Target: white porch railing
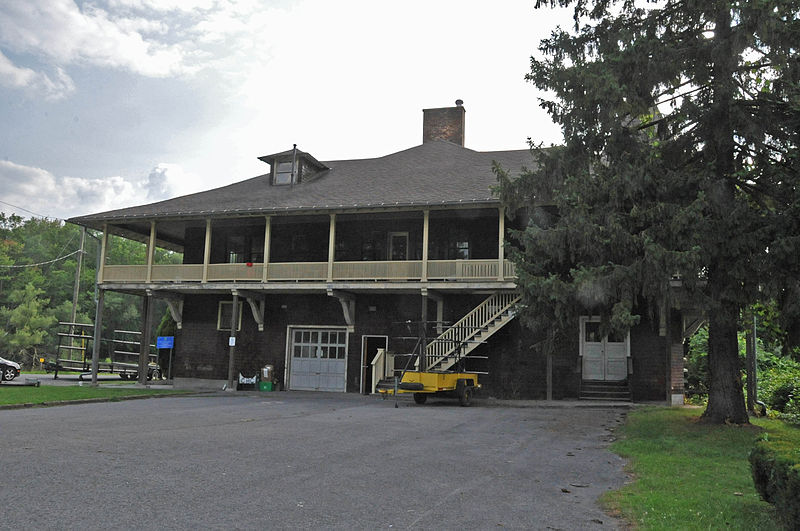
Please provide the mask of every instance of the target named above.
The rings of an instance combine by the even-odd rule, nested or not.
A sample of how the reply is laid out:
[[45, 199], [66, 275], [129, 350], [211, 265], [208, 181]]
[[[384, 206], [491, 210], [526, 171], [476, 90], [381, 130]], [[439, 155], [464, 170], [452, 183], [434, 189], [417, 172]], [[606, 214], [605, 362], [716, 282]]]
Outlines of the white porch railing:
[[[420, 281], [423, 277], [423, 261], [361, 261], [333, 262], [332, 280], [397, 281]], [[498, 260], [484, 260], [437, 260], [428, 262], [427, 280], [498, 280]], [[328, 277], [328, 262], [297, 262], [293, 263], [267, 263], [267, 281], [326, 281]], [[209, 264], [206, 279], [210, 282], [262, 282], [264, 263], [247, 264], [243, 263]], [[203, 264], [153, 264], [151, 272], [151, 282], [200, 282], [203, 278]], [[147, 265], [106, 265], [103, 270], [103, 282], [122, 283], [142, 283], [147, 281]], [[503, 279], [514, 280], [514, 265], [506, 259], [503, 268]]]
[[[201, 281], [203, 274], [203, 264], [189, 264], [181, 265], [153, 264], [152, 269], [151, 281], [156, 282], [178, 282], [189, 281], [187, 282]], [[106, 272], [107, 270], [109, 266], [106, 266]]]
[[[268, 264], [268, 281], [274, 281], [314, 280], [324, 281], [327, 277], [327, 262], [309, 262], [307, 263], [272, 263]], [[210, 276], [208, 280], [213, 280]]]
[[147, 265], [106, 265], [103, 269], [103, 281], [108, 282], [145, 282], [147, 277]]
[[419, 280], [422, 276], [422, 261], [378, 261], [362, 262], [358, 262], [334, 262], [333, 267], [333, 279], [338, 280]]
[[[208, 278], [217, 281], [261, 281], [263, 273], [263, 264], [255, 264], [235, 263], [231, 264], [225, 263], [223, 264], [209, 264], [208, 269]], [[200, 266], [202, 271], [202, 264]]]

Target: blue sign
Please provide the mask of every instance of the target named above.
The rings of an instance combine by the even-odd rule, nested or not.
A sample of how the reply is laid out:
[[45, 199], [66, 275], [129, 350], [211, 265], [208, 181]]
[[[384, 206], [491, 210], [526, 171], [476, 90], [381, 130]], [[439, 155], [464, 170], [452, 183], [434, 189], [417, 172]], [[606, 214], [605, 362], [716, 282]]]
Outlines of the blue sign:
[[174, 344], [174, 336], [158, 336], [156, 345], [158, 349], [169, 349], [173, 348]]

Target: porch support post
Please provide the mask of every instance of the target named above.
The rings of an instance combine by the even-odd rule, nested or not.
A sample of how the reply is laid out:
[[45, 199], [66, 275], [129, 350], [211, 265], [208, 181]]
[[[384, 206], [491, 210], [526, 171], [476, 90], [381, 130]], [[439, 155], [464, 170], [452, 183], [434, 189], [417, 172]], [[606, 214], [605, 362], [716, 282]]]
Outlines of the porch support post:
[[101, 345], [102, 318], [104, 303], [104, 296], [105, 290], [100, 289], [98, 290], [96, 311], [94, 327], [93, 347], [92, 356], [92, 386], [98, 386], [98, 374], [99, 356]]
[[504, 247], [505, 225], [505, 207], [499, 207], [498, 210], [498, 281], [504, 281]]
[[265, 283], [268, 281], [268, 270], [270, 258], [271, 230], [271, 217], [266, 215], [265, 222], [265, 231], [264, 244], [263, 257], [263, 265], [262, 282]]
[[429, 239], [429, 223], [430, 209], [423, 210], [423, 231], [422, 254], [422, 274], [421, 281], [427, 281], [428, 279]]
[[204, 247], [203, 269], [202, 274], [202, 283], [207, 283], [208, 279], [208, 267], [210, 262], [211, 246], [212, 229], [211, 224], [211, 219], [207, 217], [206, 222], [205, 238]]
[[336, 214], [330, 214], [329, 234], [328, 255], [327, 282], [332, 282], [333, 278], [333, 264], [335, 256]]
[[233, 306], [231, 316], [229, 343], [229, 352], [228, 375], [227, 390], [231, 391], [235, 390], [234, 385], [235, 355], [237, 332], [239, 316], [239, 300], [238, 293], [235, 289], [232, 293]]
[[152, 281], [152, 271], [154, 259], [155, 244], [156, 238], [156, 223], [154, 219], [150, 223], [150, 233], [148, 245], [147, 250], [147, 265], [146, 282], [149, 283]]
[[436, 331], [439, 336], [443, 330], [443, 316], [444, 298], [438, 293], [434, 291], [430, 290], [426, 290], [428, 297], [432, 299], [436, 302]]
[[150, 290], [146, 290], [145, 294], [142, 301], [142, 309], [141, 313], [142, 321], [142, 325], [140, 339], [140, 347], [138, 367], [138, 384], [146, 385], [147, 380], [150, 348], [152, 315], [153, 311], [152, 304], [152, 296]]
[[108, 225], [103, 223], [103, 232], [101, 240], [100, 253], [98, 275], [98, 283], [102, 283], [104, 280], [104, 271], [107, 251], [108, 243]]
[[428, 316], [428, 289], [422, 289], [422, 296], [421, 319], [419, 327], [419, 338], [420, 336], [419, 346], [420, 350], [419, 355], [419, 371], [424, 372], [428, 370], [427, 350], [427, 344], [426, 331]]

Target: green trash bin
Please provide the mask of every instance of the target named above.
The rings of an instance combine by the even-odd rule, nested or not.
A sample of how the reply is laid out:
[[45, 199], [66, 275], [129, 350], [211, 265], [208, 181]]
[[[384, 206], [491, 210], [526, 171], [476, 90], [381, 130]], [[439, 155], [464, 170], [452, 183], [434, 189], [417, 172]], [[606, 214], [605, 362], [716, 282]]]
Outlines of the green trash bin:
[[259, 384], [259, 391], [264, 392], [269, 391], [273, 391], [273, 382], [269, 381], [260, 381]]

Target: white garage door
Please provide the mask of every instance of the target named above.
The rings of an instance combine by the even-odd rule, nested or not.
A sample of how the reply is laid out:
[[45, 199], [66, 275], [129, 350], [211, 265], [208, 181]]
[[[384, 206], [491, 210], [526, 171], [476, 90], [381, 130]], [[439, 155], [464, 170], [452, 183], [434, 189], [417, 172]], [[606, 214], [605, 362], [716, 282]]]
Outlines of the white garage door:
[[290, 377], [289, 388], [295, 390], [346, 391], [347, 332], [343, 330], [329, 329], [306, 329], [294, 328], [292, 334]]

